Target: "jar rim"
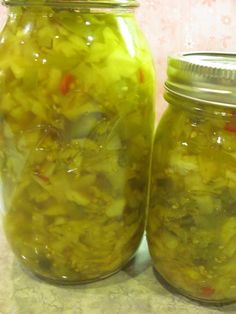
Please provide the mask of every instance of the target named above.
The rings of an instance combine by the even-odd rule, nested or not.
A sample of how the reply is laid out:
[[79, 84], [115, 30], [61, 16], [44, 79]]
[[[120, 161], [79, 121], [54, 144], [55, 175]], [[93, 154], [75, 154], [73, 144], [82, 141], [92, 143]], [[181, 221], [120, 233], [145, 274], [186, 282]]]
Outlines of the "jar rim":
[[179, 97], [186, 98], [190, 100], [216, 105], [236, 107], [236, 53], [212, 52], [203, 52], [192, 52], [176, 54], [168, 57], [168, 66], [167, 73], [168, 77], [165, 83], [165, 91]]
[[34, 6], [42, 6], [63, 7], [70, 7], [87, 8], [91, 7], [92, 8], [135, 8], [139, 6], [139, 3], [135, 0], [2, 0], [3, 5], [8, 6], [27, 6], [25, 7]]

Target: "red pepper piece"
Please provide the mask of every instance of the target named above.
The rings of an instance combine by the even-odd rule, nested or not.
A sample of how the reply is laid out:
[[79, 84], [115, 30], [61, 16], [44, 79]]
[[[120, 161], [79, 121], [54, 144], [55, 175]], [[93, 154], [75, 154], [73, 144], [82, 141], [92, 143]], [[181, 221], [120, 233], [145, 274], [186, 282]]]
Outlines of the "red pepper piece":
[[60, 86], [60, 90], [62, 95], [66, 95], [70, 90], [71, 89], [71, 85], [74, 83], [75, 79], [73, 75], [68, 73], [68, 74], [65, 75], [62, 80]]
[[145, 74], [143, 69], [141, 67], [139, 70], [139, 80], [142, 85], [145, 81]]
[[229, 132], [236, 133], [236, 122], [228, 122], [230, 123], [226, 123], [224, 129], [224, 130]]
[[35, 175], [42, 180], [47, 183], [49, 182], [49, 178], [41, 173], [37, 171], [35, 171], [34, 174]]
[[204, 297], [210, 298], [208, 297], [210, 297], [215, 293], [215, 289], [211, 287], [204, 287], [201, 289], [202, 295]]

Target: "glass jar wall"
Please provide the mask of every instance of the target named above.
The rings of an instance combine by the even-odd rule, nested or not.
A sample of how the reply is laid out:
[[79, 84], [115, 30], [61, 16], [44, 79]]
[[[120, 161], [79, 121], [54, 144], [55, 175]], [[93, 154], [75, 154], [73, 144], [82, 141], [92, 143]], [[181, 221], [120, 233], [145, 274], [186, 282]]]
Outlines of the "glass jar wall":
[[154, 145], [151, 186], [151, 195], [148, 225], [148, 236], [149, 248], [157, 275], [168, 287], [172, 287], [178, 292], [196, 300], [215, 303], [229, 303], [236, 300], [236, 172], [236, 91], [235, 87], [236, 73], [236, 55], [200, 53], [170, 57], [169, 62], [165, 98], [169, 102], [169, 106], [158, 127]]
[[56, 1], [41, 5], [39, 1], [6, 1], [9, 6], [9, 16], [0, 38], [0, 128], [2, 200], [5, 233], [17, 258], [25, 267], [43, 278], [64, 284], [86, 282], [110, 275], [125, 265], [134, 254], [143, 235], [148, 181], [149, 164], [154, 118], [154, 71], [146, 43], [136, 23], [133, 12], [134, 2], [96, 1]]

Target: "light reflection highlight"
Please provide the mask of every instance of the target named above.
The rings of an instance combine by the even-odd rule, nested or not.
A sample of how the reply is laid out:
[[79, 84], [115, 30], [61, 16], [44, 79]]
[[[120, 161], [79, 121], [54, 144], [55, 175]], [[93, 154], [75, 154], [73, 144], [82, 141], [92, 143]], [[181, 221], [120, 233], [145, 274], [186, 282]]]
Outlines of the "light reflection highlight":
[[135, 49], [133, 41], [133, 37], [127, 25], [123, 19], [122, 17], [117, 17], [119, 29], [123, 37], [130, 55], [133, 57], [135, 57]]

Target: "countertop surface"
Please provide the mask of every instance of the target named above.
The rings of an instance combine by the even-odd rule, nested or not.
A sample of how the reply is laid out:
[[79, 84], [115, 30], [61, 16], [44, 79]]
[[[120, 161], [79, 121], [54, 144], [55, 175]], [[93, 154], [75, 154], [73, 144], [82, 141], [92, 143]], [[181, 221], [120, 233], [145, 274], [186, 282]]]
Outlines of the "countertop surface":
[[50, 285], [24, 272], [15, 259], [8, 246], [4, 237], [2, 229], [0, 231], [0, 314], [86, 314], [160, 314], [191, 314], [236, 313], [236, 304], [224, 307], [205, 307], [194, 303], [182, 297], [173, 295], [160, 285], [153, 273], [150, 258], [147, 249], [145, 239], [142, 243], [135, 259], [123, 270], [107, 279], [91, 284], [69, 287]]

